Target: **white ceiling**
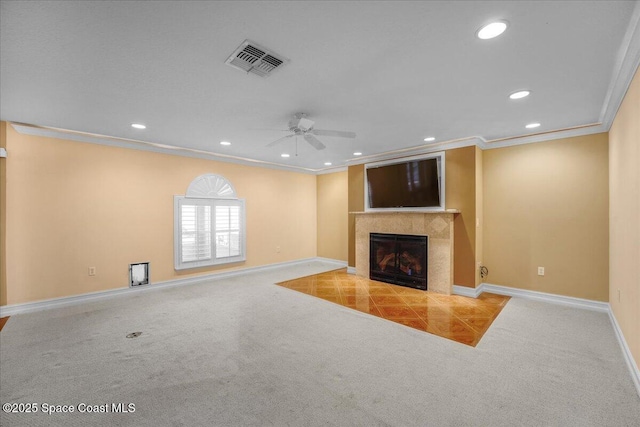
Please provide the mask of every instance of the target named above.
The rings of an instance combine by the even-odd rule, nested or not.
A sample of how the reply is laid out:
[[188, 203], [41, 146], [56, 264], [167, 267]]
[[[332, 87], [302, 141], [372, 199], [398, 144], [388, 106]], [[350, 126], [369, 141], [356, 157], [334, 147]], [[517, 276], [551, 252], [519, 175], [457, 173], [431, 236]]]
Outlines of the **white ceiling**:
[[[226, 2], [102, 2], [1, 1], [0, 116], [3, 120], [176, 146], [313, 170], [324, 169], [326, 160], [339, 168], [358, 161], [352, 153], [359, 150], [367, 156], [424, 145], [423, 138], [434, 135], [437, 143], [474, 137], [481, 141], [518, 137], [547, 132], [595, 124], [582, 132], [608, 130], [607, 118], [614, 114], [638, 62], [638, 17], [640, 9], [637, 1], [547, 1], [309, 2], [238, 1]], [[244, 73], [225, 64], [225, 60], [247, 38], [291, 60], [267, 79]], [[295, 138], [271, 148], [265, 145], [286, 134], [287, 122], [295, 112], [306, 112], [319, 129], [355, 131], [356, 140], [319, 136], [328, 148], [318, 152], [300, 139], [295, 157]], [[483, 41], [474, 35], [482, 25], [496, 19], [508, 20], [510, 26], [501, 37]], [[519, 89], [531, 89], [532, 95], [516, 102], [507, 95]], [[144, 132], [129, 127], [134, 121], [148, 125]], [[531, 121], [543, 124], [538, 129], [524, 129]], [[280, 158], [282, 152], [292, 153], [291, 159]], [[222, 139], [233, 143], [229, 147], [220, 146]]]

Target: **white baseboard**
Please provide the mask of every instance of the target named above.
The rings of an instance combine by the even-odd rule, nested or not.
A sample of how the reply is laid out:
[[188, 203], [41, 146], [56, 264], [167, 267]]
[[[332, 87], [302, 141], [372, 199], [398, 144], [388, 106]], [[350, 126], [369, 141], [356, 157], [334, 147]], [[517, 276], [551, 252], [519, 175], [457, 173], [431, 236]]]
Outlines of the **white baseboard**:
[[304, 264], [309, 262], [318, 261], [335, 264], [336, 268], [347, 267], [347, 262], [332, 259], [317, 257], [253, 267], [243, 268], [235, 270], [213, 273], [200, 276], [185, 278], [168, 280], [134, 288], [128, 287], [95, 292], [72, 296], [37, 301], [33, 302], [0, 306], [0, 317], [3, 317], [81, 304], [128, 294], [135, 292], [143, 292], [179, 286], [182, 286], [227, 278], [250, 273], [267, 271], [273, 269]]
[[486, 283], [482, 283], [477, 289], [479, 289], [479, 293], [486, 292], [509, 296], [517, 297], [545, 302], [602, 312], [609, 312], [609, 304], [605, 302], [596, 301], [585, 299], [535, 291], [508, 287]]
[[341, 268], [348, 267], [348, 265], [347, 261], [345, 261], [333, 259], [321, 257], [317, 257], [309, 259], [315, 261], [319, 261], [336, 264], [336, 268]]
[[455, 295], [459, 295], [467, 297], [476, 298], [482, 293], [481, 287], [473, 288], [457, 285], [453, 285], [452, 293]]
[[469, 297], [476, 298], [482, 293], [486, 292], [556, 304], [595, 311], [607, 313], [609, 317], [617, 339], [622, 350], [623, 356], [630, 373], [638, 395], [640, 396], [640, 372], [617, 321], [612, 311], [609, 303], [578, 298], [520, 289], [490, 284], [486, 283], [482, 283], [476, 288], [471, 288], [455, 285], [453, 287], [453, 294]]
[[347, 273], [350, 274], [354, 274], [355, 276], [356, 272], [356, 268], [354, 267], [348, 266], [347, 269]]
[[617, 339], [622, 350], [625, 361], [629, 370], [638, 395], [640, 396], [640, 371], [630, 350], [627, 344], [623, 334], [612, 310], [609, 308], [609, 317], [617, 338]]

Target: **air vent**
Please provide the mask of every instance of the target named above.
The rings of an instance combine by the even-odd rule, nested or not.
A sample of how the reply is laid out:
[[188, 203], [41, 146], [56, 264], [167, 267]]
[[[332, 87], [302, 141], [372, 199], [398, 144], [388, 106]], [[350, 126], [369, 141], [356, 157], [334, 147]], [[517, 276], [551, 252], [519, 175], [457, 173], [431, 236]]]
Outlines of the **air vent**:
[[246, 39], [225, 62], [227, 64], [233, 67], [241, 70], [247, 73], [252, 73], [262, 77], [267, 77], [274, 71], [289, 61], [283, 57]]

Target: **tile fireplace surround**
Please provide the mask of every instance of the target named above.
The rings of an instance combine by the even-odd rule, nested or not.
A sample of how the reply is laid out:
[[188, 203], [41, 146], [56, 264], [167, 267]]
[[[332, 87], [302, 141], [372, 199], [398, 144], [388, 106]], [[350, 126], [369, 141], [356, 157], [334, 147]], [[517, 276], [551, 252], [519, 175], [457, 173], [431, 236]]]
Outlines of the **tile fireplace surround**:
[[357, 276], [369, 278], [369, 233], [383, 233], [417, 235], [429, 235], [428, 262], [428, 269], [427, 278], [429, 291], [451, 295], [453, 287], [453, 266], [454, 216], [459, 211], [429, 212], [405, 211], [401, 212], [351, 212], [355, 217], [355, 266]]

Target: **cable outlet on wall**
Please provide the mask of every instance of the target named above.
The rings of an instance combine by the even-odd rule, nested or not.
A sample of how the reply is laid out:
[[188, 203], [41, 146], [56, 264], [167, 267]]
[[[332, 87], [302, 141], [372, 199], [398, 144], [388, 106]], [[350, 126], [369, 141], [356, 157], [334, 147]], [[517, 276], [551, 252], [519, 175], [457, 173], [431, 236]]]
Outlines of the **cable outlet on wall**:
[[91, 276], [95, 276], [96, 274], [96, 267], [89, 267], [88, 270], [88, 275]]
[[544, 276], [545, 274], [545, 268], [543, 267], [538, 267], [538, 271], [537, 272], [539, 276]]

